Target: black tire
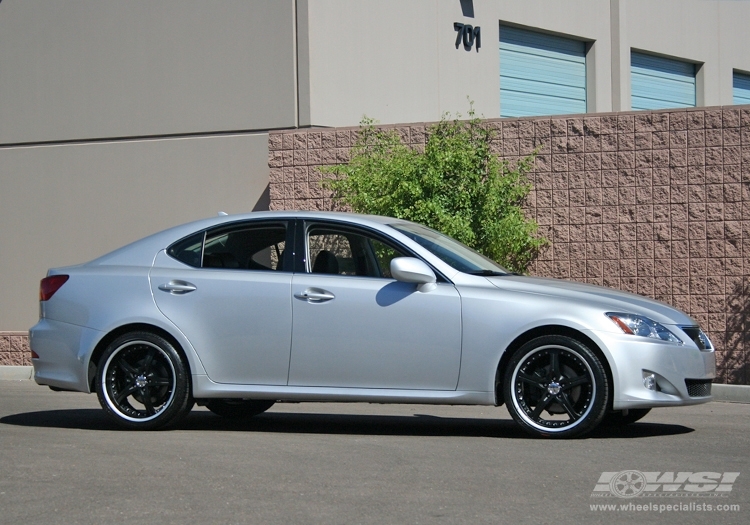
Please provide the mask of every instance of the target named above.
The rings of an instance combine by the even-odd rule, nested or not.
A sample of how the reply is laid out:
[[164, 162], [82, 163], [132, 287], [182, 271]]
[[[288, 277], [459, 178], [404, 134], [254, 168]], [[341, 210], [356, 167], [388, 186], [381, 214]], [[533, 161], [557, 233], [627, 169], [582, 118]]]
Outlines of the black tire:
[[553, 335], [539, 337], [525, 344], [513, 354], [505, 371], [503, 389], [507, 408], [514, 420], [527, 432], [539, 437], [562, 438], [579, 437], [591, 431], [600, 423], [606, 412], [608, 397], [608, 381], [606, 372], [599, 358], [585, 345], [570, 337]]
[[188, 367], [185, 361], [173, 345], [163, 338], [150, 332], [133, 332], [122, 335], [109, 344], [100, 359], [96, 377], [96, 391], [101, 406], [118, 425], [130, 429], [154, 430], [176, 425], [192, 408], [193, 400], [190, 394], [190, 385]]
[[226, 418], [248, 418], [257, 415], [266, 411], [274, 405], [276, 401], [262, 400], [238, 399], [211, 399], [205, 406], [213, 413]]
[[603, 419], [602, 424], [609, 426], [625, 426], [637, 422], [648, 414], [651, 410], [649, 407], [644, 409], [636, 409], [620, 410], [607, 413]]

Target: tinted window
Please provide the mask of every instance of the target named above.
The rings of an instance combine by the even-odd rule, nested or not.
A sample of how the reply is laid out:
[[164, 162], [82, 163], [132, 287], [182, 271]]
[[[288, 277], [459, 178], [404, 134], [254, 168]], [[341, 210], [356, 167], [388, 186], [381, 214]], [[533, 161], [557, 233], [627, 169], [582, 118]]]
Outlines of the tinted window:
[[262, 270], [283, 270], [287, 227], [283, 224], [257, 225], [242, 224], [206, 232], [199, 232], [175, 243], [167, 251], [168, 255], [192, 267]]
[[403, 252], [392, 246], [372, 236], [345, 230], [319, 226], [310, 228], [307, 235], [308, 247], [308, 271], [314, 273], [391, 278], [390, 267], [390, 262], [393, 258], [406, 256]]
[[189, 266], [197, 267], [201, 267], [201, 262], [204, 234], [204, 232], [200, 232], [184, 239], [176, 243], [169, 248], [167, 254]]
[[212, 268], [245, 269], [254, 270], [281, 270], [283, 266], [286, 236], [286, 227], [282, 225], [252, 226], [243, 225], [229, 230], [225, 229], [207, 233], [203, 253], [203, 268]]
[[389, 225], [416, 242], [455, 269], [462, 272], [481, 275], [492, 274], [505, 274], [510, 272], [491, 260], [459, 242], [441, 233], [421, 225], [404, 221]]

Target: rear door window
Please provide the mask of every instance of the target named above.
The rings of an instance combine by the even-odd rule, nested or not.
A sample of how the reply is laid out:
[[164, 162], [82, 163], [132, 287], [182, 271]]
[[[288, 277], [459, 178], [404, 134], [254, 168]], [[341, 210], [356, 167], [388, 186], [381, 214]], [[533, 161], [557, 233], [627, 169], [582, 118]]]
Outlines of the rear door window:
[[227, 226], [193, 235], [175, 244], [167, 250], [169, 255], [191, 266], [206, 268], [244, 270], [287, 271], [291, 266], [291, 261], [287, 262], [286, 251], [288, 226], [285, 222], [279, 223], [243, 224]]

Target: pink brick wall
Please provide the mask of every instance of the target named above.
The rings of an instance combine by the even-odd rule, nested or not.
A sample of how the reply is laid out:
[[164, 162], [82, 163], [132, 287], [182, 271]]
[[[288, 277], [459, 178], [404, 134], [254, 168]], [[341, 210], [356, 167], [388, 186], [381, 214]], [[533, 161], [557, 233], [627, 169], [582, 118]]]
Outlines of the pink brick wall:
[[28, 345], [28, 332], [0, 332], [0, 366], [27, 366], [31, 365], [30, 352]]
[[[707, 329], [717, 348], [718, 382], [750, 384], [750, 152], [750, 106], [667, 111], [585, 115], [568, 117], [490, 120], [486, 123], [497, 130], [496, 152], [511, 161], [542, 146], [531, 178], [535, 188], [526, 207], [551, 243], [532, 267], [532, 274], [605, 285], [654, 297], [685, 310]], [[342, 128], [272, 132], [269, 137], [269, 157], [271, 209], [334, 209], [330, 195], [320, 187], [321, 176], [316, 167], [347, 161], [358, 128]], [[24, 332], [0, 332], [0, 365], [30, 365], [28, 342]], [[418, 148], [425, 144], [427, 123], [396, 126], [404, 141]]]
[[[496, 153], [511, 161], [541, 146], [531, 178], [534, 186], [527, 208], [551, 243], [532, 267], [532, 274], [587, 282], [639, 293], [670, 303], [689, 313], [707, 329], [717, 348], [718, 382], [747, 385], [750, 381], [750, 329], [748, 325], [750, 281], [750, 105], [684, 110], [587, 115], [567, 117], [487, 120], [497, 131]], [[319, 166], [346, 162], [358, 128], [342, 128], [272, 132], [269, 137], [269, 156], [271, 209], [334, 209], [330, 195], [320, 187]], [[404, 141], [418, 148], [425, 143], [427, 123], [394, 126]]]

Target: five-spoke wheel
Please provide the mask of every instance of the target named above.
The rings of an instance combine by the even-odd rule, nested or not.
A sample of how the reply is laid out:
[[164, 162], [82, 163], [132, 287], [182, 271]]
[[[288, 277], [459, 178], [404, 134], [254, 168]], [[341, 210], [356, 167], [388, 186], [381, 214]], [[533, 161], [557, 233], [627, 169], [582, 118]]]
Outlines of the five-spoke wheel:
[[602, 419], [606, 411], [608, 395], [607, 375], [599, 359], [587, 346], [570, 337], [553, 335], [540, 337], [526, 343], [513, 354], [505, 372], [504, 393], [507, 408], [514, 420], [530, 433], [547, 437], [568, 437], [579, 436], [593, 429]]
[[156, 429], [175, 424], [191, 410], [193, 403], [190, 392], [187, 367], [182, 357], [170, 342], [157, 335], [149, 332], [133, 332], [118, 337], [106, 349], [100, 359], [96, 379], [96, 389], [101, 406], [122, 427], [137, 429]]

